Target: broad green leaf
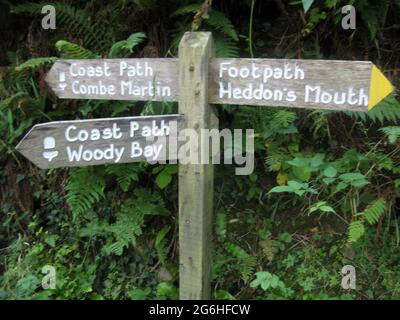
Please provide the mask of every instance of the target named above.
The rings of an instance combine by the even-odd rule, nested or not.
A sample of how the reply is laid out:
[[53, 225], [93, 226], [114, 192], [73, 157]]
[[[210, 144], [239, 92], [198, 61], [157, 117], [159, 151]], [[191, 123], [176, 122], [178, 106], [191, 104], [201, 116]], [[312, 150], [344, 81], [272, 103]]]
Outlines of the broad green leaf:
[[163, 189], [171, 183], [172, 179], [172, 175], [168, 173], [164, 170], [159, 174], [158, 174], [155, 181], [157, 185], [160, 189]]
[[329, 177], [327, 178], [332, 178], [336, 176], [337, 172], [337, 171], [334, 167], [330, 166], [326, 168], [323, 172], [324, 176]]

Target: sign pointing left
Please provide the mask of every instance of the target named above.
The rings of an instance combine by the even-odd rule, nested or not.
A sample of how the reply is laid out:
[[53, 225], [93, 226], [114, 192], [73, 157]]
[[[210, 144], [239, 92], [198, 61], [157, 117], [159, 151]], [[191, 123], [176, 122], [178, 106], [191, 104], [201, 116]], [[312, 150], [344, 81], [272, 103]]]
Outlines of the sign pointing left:
[[177, 160], [178, 137], [177, 132], [182, 127], [183, 115], [165, 115], [163, 116], [149, 116], [67, 121], [57, 121], [35, 125], [26, 135], [16, 148], [23, 155], [42, 169], [62, 167], [84, 166], [111, 163], [122, 163], [143, 161], [154, 162], [169, 160]]
[[46, 82], [59, 98], [68, 99], [102, 99], [107, 100], [178, 101], [178, 63], [177, 59], [169, 58], [142, 58], [140, 59], [104, 59], [62, 60], [56, 61], [46, 76]]

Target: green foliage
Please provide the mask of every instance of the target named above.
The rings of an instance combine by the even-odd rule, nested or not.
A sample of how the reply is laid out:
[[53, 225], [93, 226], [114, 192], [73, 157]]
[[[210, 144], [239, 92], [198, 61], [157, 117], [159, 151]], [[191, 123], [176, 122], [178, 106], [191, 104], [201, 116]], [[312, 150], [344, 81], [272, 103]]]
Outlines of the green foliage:
[[308, 183], [300, 183], [296, 181], [288, 181], [288, 185], [286, 186], [278, 186], [273, 188], [268, 192], [271, 193], [276, 193], [285, 192], [294, 193], [299, 196], [302, 196], [308, 193], [317, 193], [314, 189], [310, 187]]
[[[190, 30], [202, 1], [165, 1], [162, 6], [154, 0], [115, 1], [57, 1], [57, 29], [44, 32], [40, 26], [42, 2], [14, 4], [2, 1], [15, 13], [6, 12], [0, 39], [7, 52], [0, 53], [0, 77], [0, 258], [4, 266], [0, 275], [0, 299], [176, 299], [178, 295], [178, 232], [177, 165], [121, 164], [71, 169], [39, 170], [15, 152], [15, 147], [25, 133], [36, 123], [72, 119], [177, 113], [177, 103], [152, 101], [60, 100], [49, 93], [44, 81], [45, 71], [58, 57], [78, 59], [106, 57], [169, 57], [177, 55], [178, 44], [183, 33]], [[255, 128], [255, 171], [249, 176], [235, 177], [232, 166], [215, 166], [215, 247], [212, 268], [214, 299], [399, 299], [400, 275], [394, 268], [399, 262], [400, 228], [397, 203], [400, 193], [398, 137], [399, 101], [396, 92], [367, 113], [355, 112], [312, 111], [261, 106], [219, 106], [218, 113], [221, 128]], [[399, 57], [394, 44], [398, 43], [398, 19], [400, 4], [398, 0], [386, 0], [378, 5], [371, 0], [352, 1], [357, 10], [357, 30], [343, 30], [340, 26], [342, 0], [276, 2], [227, 0], [214, 2], [207, 15], [203, 15], [200, 29], [213, 32], [218, 57], [297, 58], [350, 60], [370, 60], [380, 67], [397, 88]], [[340, 270], [347, 263], [357, 268], [357, 291], [342, 291]], [[41, 286], [43, 265], [55, 266], [57, 273], [57, 285], [55, 290], [44, 290]], [[17, 21], [10, 37], [6, 22]]]
[[164, 166], [160, 166], [153, 169], [153, 173], [157, 175], [155, 181], [156, 185], [161, 189], [163, 189], [167, 187], [172, 181], [172, 179], [173, 175], [178, 173], [178, 166], [176, 165], [168, 165]]
[[384, 0], [379, 3], [379, 5], [369, 0], [357, 0], [355, 6], [356, 4], [356, 9], [360, 14], [362, 19], [366, 25], [369, 31], [371, 40], [376, 40], [378, 31], [385, 22], [387, 12], [390, 6], [391, 1], [387, 0]]
[[[216, 53], [217, 57], [222, 57], [229, 58], [238, 57], [239, 53], [239, 48], [237, 44], [239, 40], [239, 37], [235, 28], [229, 18], [223, 13], [212, 8], [208, 13], [204, 20], [208, 28], [214, 32], [214, 40], [216, 48]], [[172, 13], [171, 17], [178, 17], [196, 13], [201, 6], [198, 4], [188, 4], [190, 5], [185, 5], [179, 8]], [[174, 46], [176, 47], [182, 35], [180, 32], [174, 42]], [[187, 31], [191, 23], [187, 22], [184, 27]]]
[[238, 246], [232, 243], [225, 243], [224, 247], [227, 252], [233, 257], [237, 259], [237, 263], [236, 267], [243, 281], [246, 283], [248, 282], [256, 266], [257, 262], [257, 261], [256, 257], [250, 255], [244, 250]]
[[370, 225], [377, 223], [379, 219], [387, 209], [387, 204], [384, 198], [379, 198], [369, 205], [360, 215], [364, 217]]
[[256, 273], [256, 279], [252, 281], [250, 285], [254, 288], [259, 286], [260, 287], [265, 291], [270, 290], [268, 289], [284, 288], [284, 284], [279, 278], [279, 277], [270, 273], [265, 271], [261, 271]]
[[60, 53], [60, 54], [62, 58], [71, 59], [82, 59], [99, 58], [100, 56], [76, 44], [64, 40], [60, 40], [56, 43], [56, 47]]
[[379, 129], [379, 130], [385, 134], [390, 144], [395, 144], [400, 137], [400, 127], [398, 126], [388, 126], [390, 127], [386, 127]]
[[353, 243], [354, 242], [358, 241], [365, 232], [365, 228], [363, 222], [361, 221], [354, 221], [349, 225], [348, 230], [348, 241]]
[[108, 227], [108, 230], [113, 234], [115, 241], [106, 245], [104, 249], [107, 254], [112, 254], [121, 255], [124, 248], [131, 244], [135, 247], [137, 238], [142, 234], [142, 229], [144, 225], [144, 219], [146, 215], [161, 215], [166, 214], [166, 210], [162, 206], [162, 201], [159, 196], [151, 194], [145, 189], [135, 189], [134, 193], [135, 197], [127, 199], [122, 203], [119, 211], [116, 216], [116, 222]]
[[11, 6], [11, 11], [18, 14], [25, 13], [35, 15], [41, 15], [41, 11], [42, 7], [49, 4], [55, 7], [57, 18], [57, 27], [61, 26], [65, 30], [79, 38], [83, 39], [84, 44], [89, 47], [101, 51], [106, 47], [109, 40], [108, 36], [111, 35], [107, 32], [106, 25], [102, 20], [94, 20], [87, 10], [83, 9], [78, 9], [68, 4], [60, 3], [50, 3], [46, 2], [36, 3], [31, 2]]
[[112, 46], [108, 55], [109, 58], [122, 58], [127, 57], [132, 53], [134, 48], [139, 44], [145, 40], [146, 36], [143, 32], [138, 32], [131, 35], [125, 40], [124, 40], [117, 42]]
[[105, 181], [104, 175], [103, 175], [101, 170], [97, 167], [83, 167], [71, 169], [69, 178], [65, 188], [67, 192], [66, 198], [67, 202], [71, 209], [72, 213], [75, 218], [80, 214], [84, 213], [88, 210], [91, 209], [94, 204], [104, 197]]
[[122, 191], [127, 192], [132, 183], [139, 180], [139, 173], [143, 170], [141, 164], [113, 164], [115, 165], [110, 165], [106, 167], [106, 172], [108, 175], [112, 175], [116, 177], [118, 184], [122, 190]]
[[58, 59], [55, 57], [42, 57], [40, 58], [33, 58], [26, 61], [20, 65], [15, 68], [15, 70], [19, 72], [24, 71], [27, 69], [34, 71], [38, 70], [41, 67], [47, 64], [51, 64], [55, 62]]
[[376, 106], [367, 112], [354, 112], [346, 111], [345, 113], [350, 116], [363, 121], [371, 120], [371, 121], [382, 124], [386, 121], [398, 121], [400, 118], [400, 102], [396, 99], [394, 95], [390, 95], [390, 96], [383, 100]]
[[157, 289], [157, 296], [161, 298], [166, 298], [177, 299], [178, 297], [178, 291], [176, 287], [171, 283], [167, 282], [162, 282], [158, 284]]
[[169, 232], [171, 228], [170, 226], [164, 226], [157, 234], [155, 241], [155, 248], [157, 252], [158, 258], [161, 263], [161, 264], [165, 264], [167, 257], [167, 253], [166, 240], [166, 236]]
[[207, 17], [206, 22], [214, 28], [229, 38], [230, 38], [235, 41], [239, 41], [239, 39], [236, 31], [235, 28], [227, 16], [221, 12], [216, 10], [210, 10]]
[[356, 242], [363, 236], [365, 232], [364, 221], [365, 220], [371, 225], [376, 224], [385, 212], [387, 209], [387, 203], [384, 198], [378, 198], [370, 204], [361, 212], [355, 215], [358, 220], [351, 222], [348, 229], [348, 241], [352, 243]]

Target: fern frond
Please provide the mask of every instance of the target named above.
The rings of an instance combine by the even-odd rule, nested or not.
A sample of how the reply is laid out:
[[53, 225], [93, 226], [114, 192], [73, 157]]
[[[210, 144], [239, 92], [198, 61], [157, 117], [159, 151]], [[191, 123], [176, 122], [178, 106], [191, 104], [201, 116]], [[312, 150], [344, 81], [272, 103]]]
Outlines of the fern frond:
[[260, 241], [260, 247], [261, 245], [263, 255], [270, 261], [272, 261], [278, 249], [278, 241], [268, 238], [268, 239]]
[[348, 242], [353, 243], [359, 240], [364, 233], [365, 233], [365, 229], [364, 224], [362, 221], [355, 221], [351, 223], [350, 224], [348, 228]]
[[20, 72], [29, 69], [33, 71], [37, 70], [41, 67], [47, 64], [51, 64], [55, 62], [58, 58], [56, 57], [41, 57], [37, 58], [33, 58], [28, 60], [16, 67], [15, 66], [15, 71]]
[[106, 253], [113, 253], [117, 255], [121, 255], [124, 248], [131, 244], [135, 245], [137, 237], [142, 234], [142, 227], [144, 223], [144, 218], [145, 212], [137, 209], [136, 203], [136, 199], [129, 199], [124, 201], [120, 210], [117, 214], [117, 219], [115, 223], [109, 227], [109, 231], [113, 232], [116, 241], [107, 247], [106, 248]]
[[134, 192], [134, 197], [125, 200], [117, 214], [117, 221], [109, 227], [109, 231], [114, 235], [115, 241], [112, 243], [105, 246], [104, 249], [107, 254], [113, 253], [118, 255], [122, 254], [124, 248], [128, 247], [131, 244], [136, 246], [136, 240], [142, 233], [142, 228], [144, 225], [144, 216], [149, 215], [164, 214], [165, 209], [160, 206], [161, 199], [159, 195], [149, 193], [148, 189], [136, 189]]
[[64, 40], [60, 40], [56, 43], [56, 47], [60, 53], [62, 58], [73, 59], [82, 59], [97, 58], [101, 57], [99, 55], [92, 52], [76, 44]]
[[83, 167], [79, 168], [75, 168], [70, 170], [68, 181], [66, 187], [67, 194], [66, 197], [67, 202], [70, 207], [74, 217], [88, 210], [97, 202], [104, 197], [105, 180], [102, 171], [94, 167]]
[[132, 182], [140, 180], [138, 175], [140, 171], [142, 171], [140, 164], [114, 164], [106, 167], [106, 173], [116, 175], [118, 184], [124, 192], [127, 192]]
[[273, 116], [277, 110], [272, 108], [255, 106], [241, 106], [234, 114], [234, 123], [235, 127], [242, 128], [242, 129], [247, 128], [254, 128], [255, 132], [259, 133], [265, 130], [270, 122]]
[[396, 143], [397, 141], [400, 137], [400, 126], [388, 126], [390, 127], [386, 127], [379, 129], [379, 130], [385, 134], [388, 139], [389, 143], [392, 144]]
[[257, 263], [257, 261], [256, 257], [252, 256], [249, 254], [244, 250], [238, 246], [232, 243], [225, 243], [224, 246], [226, 250], [227, 251], [236, 259], [238, 259], [238, 263], [237, 263], [236, 267], [235, 267], [240, 274], [242, 279], [246, 284], [250, 278], [250, 277], [253, 273]]
[[2, 82], [4, 86], [5, 87], [12, 91], [21, 92], [19, 91], [24, 91], [28, 92], [31, 86], [30, 87], [29, 79], [31, 79], [32, 75], [33, 74], [26, 69], [18, 72], [14, 69], [16, 68], [9, 68], [6, 73], [3, 77]]
[[0, 111], [9, 107], [16, 101], [20, 101], [24, 99], [29, 99], [30, 97], [28, 93], [26, 92], [21, 91], [14, 94], [12, 95], [3, 100], [0, 101]]
[[284, 110], [278, 110], [273, 116], [273, 120], [271, 123], [276, 127], [280, 127], [284, 128], [287, 127], [292, 124], [295, 120], [297, 116], [295, 112]]
[[109, 52], [109, 57], [112, 58], [123, 58], [128, 56], [133, 52], [133, 48], [137, 45], [141, 43], [146, 37], [146, 35], [142, 32], [138, 32], [133, 34], [126, 39], [115, 43], [111, 48]]
[[270, 171], [279, 171], [281, 168], [283, 163], [291, 159], [290, 158], [289, 154], [278, 144], [280, 143], [276, 143], [272, 142], [268, 149], [268, 154], [266, 158], [265, 159], [265, 163]]
[[68, 32], [78, 36], [78, 38], [83, 39], [83, 44], [87, 47], [93, 48], [101, 52], [112, 42], [111, 36], [107, 31], [107, 25], [102, 21], [93, 20], [90, 14], [85, 9], [77, 9], [68, 4], [60, 3], [52, 3], [43, 2], [39, 3], [26, 3], [15, 5], [11, 7], [12, 11], [16, 13], [25, 13], [33, 15], [41, 15], [41, 8], [45, 5], [52, 5], [55, 7], [57, 14], [57, 27], [62, 27]]
[[252, 256], [249, 255], [249, 256], [245, 258], [240, 260], [238, 266], [242, 280], [246, 283], [248, 282], [253, 274], [257, 264], [257, 260], [256, 257]]
[[239, 259], [243, 259], [247, 257], [248, 257], [248, 253], [244, 250], [238, 246], [232, 243], [225, 243], [224, 246], [225, 250], [227, 250], [230, 254]]
[[235, 58], [239, 56], [239, 48], [236, 42], [231, 39], [227, 37], [216, 35], [215, 37], [216, 55], [217, 57], [226, 58]]
[[396, 99], [394, 93], [383, 100], [376, 106], [367, 112], [354, 112], [348, 111], [344, 113], [348, 115], [359, 120], [364, 121], [370, 120], [375, 123], [379, 122], [382, 124], [386, 121], [391, 121], [395, 122], [400, 120], [400, 102]]
[[221, 12], [213, 9], [208, 12], [208, 18], [204, 20], [214, 28], [230, 38], [235, 41], [239, 41], [239, 38], [233, 25], [227, 16]]
[[387, 208], [387, 204], [385, 199], [383, 198], [379, 198], [369, 205], [360, 215], [364, 216], [368, 223], [372, 225], [377, 223], [382, 215], [384, 214]]
[[166, 240], [165, 238], [168, 233], [169, 232], [171, 227], [169, 226], [164, 226], [157, 234], [155, 241], [155, 247], [159, 261], [163, 264], [165, 263], [167, 256], [168, 252], [167, 251]]

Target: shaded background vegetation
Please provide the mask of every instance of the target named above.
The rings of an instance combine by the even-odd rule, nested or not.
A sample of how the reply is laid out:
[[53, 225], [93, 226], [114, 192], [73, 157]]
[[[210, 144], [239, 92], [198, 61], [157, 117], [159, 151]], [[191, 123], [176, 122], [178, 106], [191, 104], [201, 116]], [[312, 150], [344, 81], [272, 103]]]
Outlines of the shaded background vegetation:
[[[308, 1], [214, 0], [211, 8], [198, 21], [200, 1], [149, 0], [87, 1], [59, 1], [54, 3], [57, 14], [57, 30], [41, 29], [41, 8], [47, 3], [1, 0], [0, 8], [0, 297], [4, 299], [133, 299], [178, 298], [178, 248], [177, 167], [173, 165], [154, 166], [144, 163], [42, 171], [14, 151], [16, 144], [33, 124], [53, 120], [173, 113], [178, 109], [175, 103], [75, 100], [58, 100], [44, 84], [44, 75], [56, 58], [131, 57], [175, 57], [181, 35], [192, 28], [212, 31], [219, 57], [248, 57], [371, 60], [380, 68], [397, 88], [399, 84], [400, 0], [330, 0]], [[400, 104], [395, 92], [368, 113], [298, 110], [266, 107], [218, 105], [220, 128], [253, 128], [257, 131], [255, 172], [250, 176], [234, 176], [233, 166], [216, 165], [213, 284], [213, 298], [225, 299], [400, 299], [399, 248], [400, 241], [399, 220], [400, 169], [399, 164]], [[342, 267], [348, 263], [357, 269], [357, 290], [344, 291], [340, 285]], [[341, 7], [347, 4], [355, 5], [357, 14], [357, 30], [343, 30]], [[57, 274], [57, 287], [53, 290], [42, 290], [42, 267], [46, 265], [55, 266]]]

